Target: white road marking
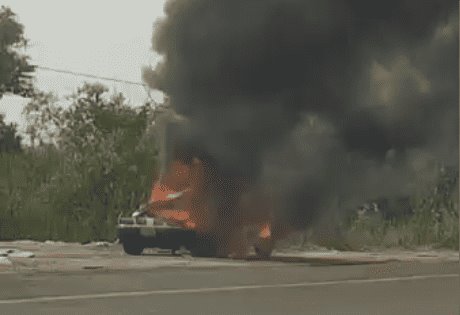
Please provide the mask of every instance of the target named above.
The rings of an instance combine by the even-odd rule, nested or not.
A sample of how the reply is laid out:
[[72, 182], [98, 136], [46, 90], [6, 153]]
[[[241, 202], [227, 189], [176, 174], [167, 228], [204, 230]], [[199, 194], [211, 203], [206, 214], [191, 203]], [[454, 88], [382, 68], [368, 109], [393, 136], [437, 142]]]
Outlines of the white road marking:
[[371, 279], [359, 279], [343, 280], [316, 282], [289, 283], [283, 284], [251, 285], [234, 286], [201, 288], [153, 290], [147, 291], [113, 292], [104, 293], [60, 296], [50, 296], [15, 299], [0, 300], [0, 305], [7, 304], [45, 303], [48, 302], [73, 301], [79, 300], [98, 299], [129, 297], [138, 297], [154, 295], [168, 295], [194, 293], [230, 292], [236, 291], [247, 290], [285, 288], [294, 288], [350, 284], [381, 283], [403, 281], [426, 280], [432, 279], [451, 278], [459, 277], [459, 274], [434, 274], [432, 275], [426, 275], [399, 277]]

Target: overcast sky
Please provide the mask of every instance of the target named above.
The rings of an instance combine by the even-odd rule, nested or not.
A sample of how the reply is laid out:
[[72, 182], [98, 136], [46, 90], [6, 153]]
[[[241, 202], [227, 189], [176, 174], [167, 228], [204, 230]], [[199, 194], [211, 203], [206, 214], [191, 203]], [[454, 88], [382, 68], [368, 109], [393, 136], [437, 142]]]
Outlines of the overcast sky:
[[[141, 82], [141, 67], [154, 64], [158, 61], [158, 56], [151, 51], [151, 38], [155, 21], [163, 15], [164, 0], [143, 0], [121, 1], [99, 0], [95, 1], [87, 0], [72, 1], [52, 0], [31, 1], [27, 0], [3, 0], [2, 4], [10, 7], [17, 15], [19, 20], [25, 27], [25, 35], [30, 41], [26, 53], [31, 56], [32, 63], [40, 66], [77, 72], [130, 81]], [[37, 70], [36, 84], [39, 89], [53, 92], [61, 96], [69, 95], [85, 81], [94, 82], [88, 78]], [[100, 81], [127, 96], [133, 104], [138, 104], [147, 99], [147, 93], [142, 86], [106, 81]], [[0, 100], [0, 112], [5, 113], [7, 121], [20, 121], [23, 101], [20, 97], [6, 96]], [[160, 100], [162, 94], [152, 93], [153, 99]]]

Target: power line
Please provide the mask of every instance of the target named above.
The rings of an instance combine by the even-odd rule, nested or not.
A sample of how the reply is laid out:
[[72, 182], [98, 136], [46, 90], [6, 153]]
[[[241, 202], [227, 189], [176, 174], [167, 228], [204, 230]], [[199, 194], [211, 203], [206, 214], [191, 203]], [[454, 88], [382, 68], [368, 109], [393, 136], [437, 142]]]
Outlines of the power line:
[[148, 101], [150, 101], [156, 103], [153, 99], [151, 95], [151, 91], [149, 86], [146, 84], [139, 82], [117, 79], [116, 78], [104, 77], [91, 74], [72, 71], [59, 69], [36, 65], [35, 68], [36, 68], [47, 71], [64, 74], [76, 76], [85, 77], [115, 82], [141, 86], [144, 88], [147, 95]]
[[148, 87], [146, 84], [139, 82], [118, 79], [106, 77], [103, 77], [91, 74], [77, 72], [66, 70], [58, 69], [42, 66], [35, 66], [36, 68], [47, 71], [65, 74], [90, 78], [116, 82], [129, 84], [134, 85], [142, 86], [144, 87]]

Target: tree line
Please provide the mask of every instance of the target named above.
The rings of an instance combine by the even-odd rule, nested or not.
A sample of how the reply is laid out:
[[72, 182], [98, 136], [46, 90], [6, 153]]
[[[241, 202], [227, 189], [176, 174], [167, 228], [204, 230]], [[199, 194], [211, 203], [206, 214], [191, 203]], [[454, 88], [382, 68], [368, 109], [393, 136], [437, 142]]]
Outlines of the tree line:
[[106, 87], [100, 84], [83, 84], [70, 99], [70, 104], [62, 105], [54, 95], [37, 90], [33, 83], [33, 73], [35, 69], [28, 56], [21, 53], [21, 48], [26, 47], [27, 41], [24, 35], [24, 26], [18, 22], [17, 17], [11, 9], [1, 6], [0, 11], [0, 99], [7, 93], [19, 95], [30, 99], [22, 112], [27, 126], [21, 134], [16, 124], [6, 124], [4, 115], [0, 115], [0, 239], [14, 239], [25, 238], [42, 240], [49, 239], [83, 242], [93, 240], [114, 239], [116, 218], [121, 213], [127, 214], [139, 205], [149, 194], [156, 163], [156, 148], [151, 128], [154, 112], [153, 104], [145, 104], [135, 107], [130, 106], [121, 94], [111, 95]]

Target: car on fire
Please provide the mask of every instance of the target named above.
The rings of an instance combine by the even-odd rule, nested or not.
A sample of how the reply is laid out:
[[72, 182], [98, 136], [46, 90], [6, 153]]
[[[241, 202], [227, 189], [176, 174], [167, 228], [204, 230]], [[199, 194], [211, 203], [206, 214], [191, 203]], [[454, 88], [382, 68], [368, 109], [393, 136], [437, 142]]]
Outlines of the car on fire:
[[[189, 216], [184, 210], [161, 210], [151, 216], [148, 209], [155, 203], [151, 203], [134, 212], [130, 217], [119, 217], [118, 222], [118, 237], [122, 245], [125, 252], [130, 255], [141, 255], [145, 248], [157, 248], [171, 250], [174, 255], [180, 250], [188, 250], [193, 256], [204, 257], [217, 257], [215, 256], [228, 257], [218, 253], [219, 245], [217, 237], [211, 233], [207, 233], [196, 229], [196, 225], [189, 220]], [[267, 224], [259, 231], [253, 228], [246, 229], [245, 237], [251, 241], [258, 258], [269, 258], [273, 245]], [[172, 203], [164, 202], [166, 200], [156, 201], [165, 205], [172, 204], [182, 197], [183, 192], [166, 195]]]
[[[221, 185], [213, 177], [214, 171], [204, 159], [184, 149], [183, 135], [180, 131], [187, 122], [184, 118], [176, 114], [171, 110], [167, 110], [156, 121], [157, 138], [159, 142], [159, 153], [160, 171], [153, 185], [149, 201], [129, 217], [119, 217], [117, 229], [119, 240], [127, 254], [134, 255], [140, 255], [145, 248], [152, 248], [169, 249], [174, 253], [181, 249], [187, 249], [193, 256], [216, 257], [228, 257], [233, 250], [229, 244], [230, 235], [235, 235], [242, 238], [232, 242], [253, 246], [258, 257], [267, 258], [271, 255], [273, 244], [270, 222], [269, 218], [258, 218], [250, 220], [241, 216], [232, 221], [243, 221], [248, 223], [243, 226], [236, 225], [216, 217], [216, 200], [220, 196], [225, 198], [226, 192], [216, 193], [216, 187]], [[218, 220], [221, 224], [215, 224]]]

